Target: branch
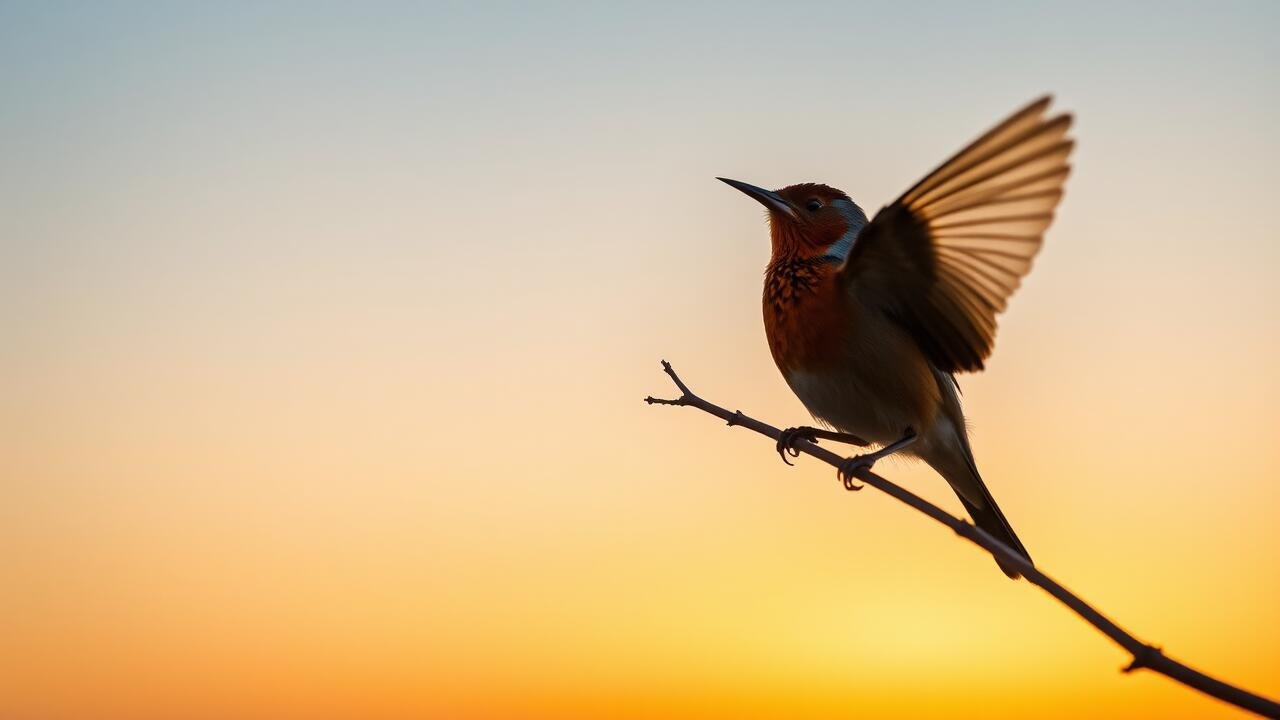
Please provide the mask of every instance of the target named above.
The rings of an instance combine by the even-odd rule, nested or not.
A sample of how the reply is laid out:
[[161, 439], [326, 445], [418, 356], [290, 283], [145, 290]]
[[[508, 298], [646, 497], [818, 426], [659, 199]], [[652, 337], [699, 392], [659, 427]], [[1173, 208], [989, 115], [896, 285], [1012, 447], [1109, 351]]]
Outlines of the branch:
[[[1168, 656], [1158, 647], [1139, 640], [1079, 597], [1039, 570], [1021, 555], [976, 526], [952, 515], [911, 492], [865, 468], [853, 471], [859, 480], [884, 492], [935, 520], [1019, 571], [1029, 582], [1040, 587], [1133, 656], [1132, 661], [1122, 671], [1126, 673], [1145, 668], [1164, 675], [1191, 688], [1265, 717], [1280, 718], [1280, 703], [1255, 694], [1207, 675]], [[693, 407], [725, 420], [729, 426], [741, 426], [776, 440], [781, 436], [781, 430], [736, 411], [731, 412], [696, 395], [682, 381], [665, 359], [661, 364], [682, 395], [674, 399], [645, 398], [645, 403]], [[837, 468], [845, 462], [845, 458], [810, 441], [799, 439], [792, 444], [795, 449]]]

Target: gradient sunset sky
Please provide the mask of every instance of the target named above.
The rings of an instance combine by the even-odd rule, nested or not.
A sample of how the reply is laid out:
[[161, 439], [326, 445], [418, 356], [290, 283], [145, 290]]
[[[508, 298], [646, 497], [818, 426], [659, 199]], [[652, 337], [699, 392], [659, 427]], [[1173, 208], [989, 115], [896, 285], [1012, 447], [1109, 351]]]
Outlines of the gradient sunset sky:
[[[1036, 267], [1009, 306], [986, 374], [961, 377], [979, 467], [1038, 564], [1133, 631], [1186, 662], [1274, 697], [1280, 694], [1280, 220], [1280, 3], [698, 3], [694, 4], [224, 4], [0, 3], [0, 718], [19, 720], [777, 718], [1045, 717], [1230, 718], [1241, 714], [1151, 673], [1119, 674], [1128, 656], [1031, 585], [1007, 581], [983, 554], [878, 492], [844, 493], [830, 469], [805, 458], [785, 468], [767, 440], [687, 409], [645, 407], [640, 398], [671, 393], [657, 361], [665, 357], [706, 398], [781, 426], [809, 420], [768, 357], [758, 303], [769, 243], [761, 208], [713, 179], [718, 174], [770, 187], [819, 180], [842, 188], [872, 213], [992, 123], [1045, 91], [1077, 116], [1075, 170]], [[883, 473], [959, 514], [957, 499], [926, 467], [886, 462]]]

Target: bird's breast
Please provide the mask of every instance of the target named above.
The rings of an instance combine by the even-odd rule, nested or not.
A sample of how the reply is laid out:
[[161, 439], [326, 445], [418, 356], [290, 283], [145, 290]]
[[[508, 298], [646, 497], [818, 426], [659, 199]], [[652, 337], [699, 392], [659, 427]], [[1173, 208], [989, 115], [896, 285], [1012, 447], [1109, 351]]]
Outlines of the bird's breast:
[[777, 365], [785, 373], [798, 369], [817, 369], [839, 361], [840, 331], [853, 331], [848, 305], [837, 285], [834, 264], [809, 261], [785, 261], [772, 263], [766, 275], [763, 302], [764, 322], [770, 349]]
[[765, 327], [772, 355], [792, 390], [813, 414], [836, 427], [876, 442], [896, 440], [907, 427], [924, 429], [938, 412], [941, 396], [930, 364], [910, 337], [881, 313], [864, 306], [838, 282], [832, 265], [827, 272], [820, 266], [798, 277], [767, 275], [764, 302]]

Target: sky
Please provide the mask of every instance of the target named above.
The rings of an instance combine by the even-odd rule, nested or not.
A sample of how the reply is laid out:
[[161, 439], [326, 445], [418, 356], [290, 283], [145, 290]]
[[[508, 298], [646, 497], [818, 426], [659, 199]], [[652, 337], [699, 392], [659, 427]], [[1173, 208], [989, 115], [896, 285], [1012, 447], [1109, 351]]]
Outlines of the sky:
[[[642, 397], [672, 392], [658, 362], [665, 357], [707, 399], [784, 427], [809, 420], [769, 359], [758, 304], [769, 242], [761, 208], [713, 179], [723, 175], [770, 187], [815, 180], [840, 187], [873, 213], [988, 126], [1045, 91], [1076, 116], [1074, 171], [1042, 254], [1005, 314], [986, 373], [961, 377], [978, 465], [1037, 564], [1132, 631], [1190, 665], [1279, 697], [1280, 405], [1280, 226], [1272, 209], [1280, 177], [1280, 6], [1270, 2], [721, 4], [84, 4], [0, 2], [0, 653], [0, 717], [38, 720], [186, 718], [518, 718], [1035, 717], [1228, 718], [1239, 713], [1152, 673], [1120, 674], [1128, 656], [1033, 586], [1008, 581], [981, 552], [876, 491], [844, 493], [830, 468], [805, 458], [786, 468], [765, 439], [688, 409], [645, 406]], [[922, 466], [888, 461], [881, 472], [957, 514], [962, 510], [941, 479]]]

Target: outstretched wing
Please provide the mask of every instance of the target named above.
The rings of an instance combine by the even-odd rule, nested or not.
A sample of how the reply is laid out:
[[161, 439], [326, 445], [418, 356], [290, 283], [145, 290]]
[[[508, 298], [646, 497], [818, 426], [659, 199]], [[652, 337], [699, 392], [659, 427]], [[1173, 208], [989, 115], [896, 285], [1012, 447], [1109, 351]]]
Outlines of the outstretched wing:
[[881, 309], [910, 332], [937, 368], [949, 372], [980, 370], [992, 349], [996, 328], [995, 318], [1031, 267], [1063, 192], [1074, 141], [1066, 137], [1073, 119], [1066, 114], [1045, 118], [1051, 98], [1045, 97], [1019, 111], [955, 155], [880, 212], [859, 234], [839, 274], [862, 302]]

